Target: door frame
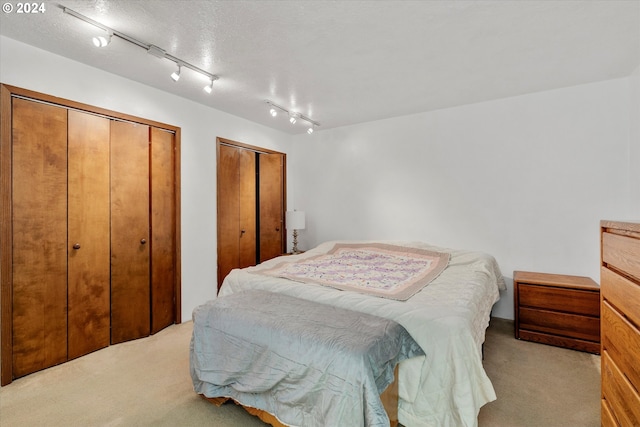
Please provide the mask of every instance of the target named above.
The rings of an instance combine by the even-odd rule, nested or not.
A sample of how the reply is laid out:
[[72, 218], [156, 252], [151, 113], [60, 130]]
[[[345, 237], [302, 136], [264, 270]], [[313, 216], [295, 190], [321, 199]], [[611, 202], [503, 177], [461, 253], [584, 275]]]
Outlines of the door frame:
[[180, 203], [180, 152], [181, 128], [174, 126], [114, 111], [9, 85], [0, 84], [0, 121], [2, 125], [0, 135], [0, 301], [0, 387], [9, 384], [13, 380], [12, 321], [12, 266], [13, 262], [12, 243], [12, 210], [11, 206], [12, 194], [12, 97], [19, 97], [98, 115], [111, 119], [143, 124], [169, 131], [175, 134], [175, 211], [176, 215], [175, 228], [176, 249], [175, 266], [175, 324], [181, 323], [181, 256]]
[[[216, 264], [216, 281], [218, 280], [219, 258], [220, 238], [220, 212], [218, 195], [220, 194], [219, 188], [220, 182], [220, 169], [219, 165], [220, 157], [220, 146], [224, 145], [236, 148], [251, 151], [260, 154], [279, 154], [283, 156], [283, 184], [282, 198], [283, 210], [283, 217], [286, 211], [287, 206], [286, 153], [279, 151], [264, 148], [244, 143], [221, 137], [217, 137], [216, 140], [216, 237], [216, 251], [217, 255]], [[282, 236], [283, 250], [286, 248], [286, 229], [283, 218]], [[220, 290], [222, 283], [216, 283], [216, 293]], [[258, 229], [255, 234], [260, 234]]]

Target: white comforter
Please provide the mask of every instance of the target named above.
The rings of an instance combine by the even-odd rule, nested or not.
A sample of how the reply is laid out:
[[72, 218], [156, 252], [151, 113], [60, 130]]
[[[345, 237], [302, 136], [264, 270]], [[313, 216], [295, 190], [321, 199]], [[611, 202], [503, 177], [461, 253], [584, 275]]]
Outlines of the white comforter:
[[439, 427], [477, 426], [477, 414], [481, 406], [496, 399], [493, 387], [482, 366], [481, 348], [493, 304], [499, 299], [499, 291], [506, 289], [503, 277], [494, 258], [484, 253], [441, 248], [415, 242], [380, 242], [451, 253], [451, 258], [448, 267], [426, 287], [406, 301], [398, 301], [310, 284], [305, 284], [259, 274], [260, 270], [270, 268], [276, 263], [309, 257], [327, 252], [336, 242], [327, 242], [301, 255], [276, 258], [255, 267], [234, 270], [226, 277], [220, 290], [220, 296], [248, 289], [263, 289], [388, 318], [400, 323], [423, 349], [426, 355], [401, 362], [399, 370], [399, 422], [408, 427], [428, 426]]

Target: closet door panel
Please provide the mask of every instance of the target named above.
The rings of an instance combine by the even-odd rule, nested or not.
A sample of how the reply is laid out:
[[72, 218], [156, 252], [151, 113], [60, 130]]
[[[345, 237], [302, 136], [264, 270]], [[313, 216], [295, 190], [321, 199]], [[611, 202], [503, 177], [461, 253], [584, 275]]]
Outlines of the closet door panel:
[[72, 359], [110, 345], [110, 232], [109, 213], [110, 209], [109, 158], [110, 123], [108, 119], [70, 109], [68, 131], [68, 292], [68, 358]]
[[176, 251], [175, 232], [176, 205], [175, 200], [175, 147], [173, 134], [156, 128], [151, 128], [151, 311], [152, 315], [151, 332], [154, 333], [174, 323], [175, 315], [175, 255]]
[[150, 335], [150, 296], [149, 203], [149, 126], [117, 121], [111, 121], [111, 329], [111, 343], [113, 344]]
[[284, 254], [283, 239], [283, 224], [284, 208], [283, 204], [284, 196], [284, 156], [281, 154], [259, 154], [259, 182], [260, 224], [260, 263]]
[[12, 326], [13, 378], [67, 361], [67, 109], [20, 99], [14, 99], [12, 123], [12, 157], [13, 233], [12, 237], [13, 265]]
[[240, 209], [239, 190], [239, 150], [225, 145], [218, 145], [218, 169], [217, 173], [218, 185], [217, 203], [218, 225], [218, 289], [224, 279], [233, 268], [237, 268], [240, 263], [239, 258], [240, 248], [239, 244], [240, 222], [239, 213]]
[[239, 173], [240, 184], [239, 189], [239, 209], [240, 223], [239, 244], [240, 256], [238, 268], [243, 268], [256, 265], [257, 250], [256, 245], [257, 238], [256, 229], [256, 156], [255, 152], [247, 150], [238, 150], [240, 158]]

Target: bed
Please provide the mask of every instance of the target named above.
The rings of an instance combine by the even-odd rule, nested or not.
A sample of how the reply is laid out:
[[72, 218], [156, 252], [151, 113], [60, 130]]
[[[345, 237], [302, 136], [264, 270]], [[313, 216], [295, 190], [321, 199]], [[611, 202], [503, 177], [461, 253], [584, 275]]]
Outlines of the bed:
[[[225, 279], [219, 293], [222, 297], [253, 290], [267, 291], [348, 310], [353, 310], [396, 322], [407, 331], [424, 352], [424, 356], [413, 357], [399, 362], [398, 377], [398, 416], [400, 423], [408, 427], [419, 426], [476, 426], [480, 407], [496, 398], [493, 387], [482, 366], [482, 346], [492, 307], [506, 287], [498, 265], [493, 257], [485, 253], [441, 248], [418, 242], [334, 242], [324, 243], [302, 254], [275, 258], [255, 267], [233, 270]], [[403, 248], [410, 252], [417, 250], [447, 255], [445, 269], [423, 272], [422, 286], [408, 290], [403, 288], [404, 296], [382, 297], [322, 282], [323, 275], [316, 274], [317, 280], [296, 276], [295, 265], [305, 265], [328, 256], [340, 245], [363, 247]]]

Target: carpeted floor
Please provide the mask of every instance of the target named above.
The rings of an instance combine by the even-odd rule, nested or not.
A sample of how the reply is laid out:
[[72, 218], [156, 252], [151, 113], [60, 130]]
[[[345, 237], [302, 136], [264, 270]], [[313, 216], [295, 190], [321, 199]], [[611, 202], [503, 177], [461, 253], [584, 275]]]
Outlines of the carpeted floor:
[[[1, 427], [26, 426], [204, 426], [228, 427], [265, 426], [261, 421], [231, 403], [217, 407], [201, 399], [193, 392], [188, 371], [188, 350], [192, 323], [171, 326], [151, 337], [110, 347], [75, 360], [17, 380], [0, 389], [0, 423]], [[487, 333], [484, 365], [498, 396], [498, 400], [482, 407], [479, 417], [479, 427], [600, 426], [599, 400], [600, 392], [599, 356], [513, 339], [513, 321], [493, 319]]]

